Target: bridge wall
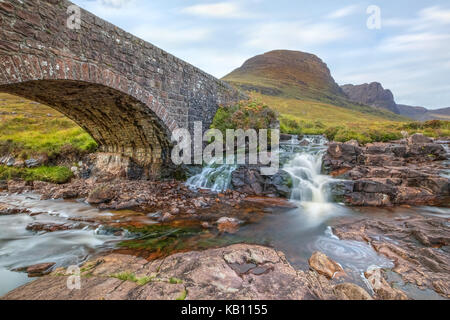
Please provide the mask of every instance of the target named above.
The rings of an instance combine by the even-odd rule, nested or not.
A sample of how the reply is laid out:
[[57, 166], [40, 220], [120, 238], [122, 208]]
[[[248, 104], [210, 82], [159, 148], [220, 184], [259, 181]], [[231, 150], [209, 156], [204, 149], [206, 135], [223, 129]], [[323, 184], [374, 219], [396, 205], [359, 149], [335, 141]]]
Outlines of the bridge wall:
[[191, 65], [82, 9], [80, 29], [70, 29], [66, 23], [71, 14], [67, 9], [73, 3], [63, 0], [36, 0], [30, 1], [0, 0], [0, 91], [12, 93], [44, 103], [57, 109], [70, 117], [91, 134], [104, 151], [123, 152], [142, 162], [161, 163], [167, 160], [170, 132], [176, 128], [192, 128], [193, 121], [203, 121], [205, 129], [209, 126], [219, 105], [231, 104], [240, 98], [239, 93], [227, 84]]

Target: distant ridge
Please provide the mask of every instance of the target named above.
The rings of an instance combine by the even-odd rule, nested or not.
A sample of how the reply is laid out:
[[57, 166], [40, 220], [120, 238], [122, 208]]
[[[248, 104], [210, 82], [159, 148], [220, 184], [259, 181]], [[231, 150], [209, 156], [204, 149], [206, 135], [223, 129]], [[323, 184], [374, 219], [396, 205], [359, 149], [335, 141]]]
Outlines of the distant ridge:
[[416, 107], [405, 105], [398, 105], [395, 101], [393, 93], [388, 89], [384, 89], [380, 83], [376, 82], [373, 82], [369, 84], [354, 85], [350, 84], [340, 86], [348, 98], [353, 102], [360, 103], [374, 107], [388, 110], [392, 112], [418, 121], [435, 120], [450, 120], [450, 108], [445, 108], [436, 110], [432, 110], [422, 107]]

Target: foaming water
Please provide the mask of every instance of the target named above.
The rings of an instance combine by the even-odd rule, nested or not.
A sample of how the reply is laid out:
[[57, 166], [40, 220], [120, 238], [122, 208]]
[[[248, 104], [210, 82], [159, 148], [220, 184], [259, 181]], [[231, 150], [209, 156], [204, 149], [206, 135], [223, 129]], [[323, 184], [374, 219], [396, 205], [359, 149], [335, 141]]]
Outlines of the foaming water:
[[[90, 223], [80, 223], [68, 220], [67, 217], [91, 217], [102, 214], [99, 210], [81, 202], [71, 202], [56, 200], [39, 200], [37, 195], [0, 195], [0, 201], [26, 209], [37, 215], [21, 214], [0, 216], [0, 269], [7, 270], [13, 270], [35, 264], [52, 262], [59, 266], [77, 265], [93, 254], [112, 248], [123, 238], [99, 231], [98, 226]], [[34, 223], [45, 223], [61, 224], [68, 223], [73, 225], [74, 229], [54, 232], [36, 232], [27, 230], [27, 226]]]
[[215, 192], [221, 192], [225, 190], [229, 189], [231, 180], [232, 173], [237, 169], [237, 165], [225, 164], [218, 164], [217, 160], [212, 162], [201, 170], [202, 172], [188, 179], [186, 183], [189, 187], [196, 189], [209, 189]]
[[296, 150], [293, 158], [284, 165], [283, 170], [290, 174], [292, 180], [291, 201], [300, 208], [299, 213], [307, 216], [305, 221], [308, 225], [313, 226], [317, 225], [330, 218], [345, 214], [348, 211], [343, 207], [337, 204], [330, 202], [328, 191], [329, 184], [334, 181], [330, 176], [322, 175], [322, 159], [326, 149], [327, 140], [321, 136], [306, 136], [303, 140], [298, 142], [300, 148]]

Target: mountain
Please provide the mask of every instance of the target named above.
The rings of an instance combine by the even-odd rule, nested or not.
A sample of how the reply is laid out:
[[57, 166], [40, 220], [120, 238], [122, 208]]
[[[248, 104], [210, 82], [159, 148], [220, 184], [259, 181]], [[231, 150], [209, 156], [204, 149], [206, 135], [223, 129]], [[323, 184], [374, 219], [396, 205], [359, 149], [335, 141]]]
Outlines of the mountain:
[[444, 108], [435, 110], [431, 110], [423, 107], [416, 107], [405, 105], [397, 105], [399, 109], [401, 114], [408, 117], [418, 121], [437, 120], [450, 120], [450, 108]]
[[222, 79], [248, 91], [256, 91], [266, 95], [277, 96], [282, 96], [288, 98], [295, 98], [333, 101], [338, 97], [345, 98], [344, 94], [332, 77], [330, 71], [325, 63], [315, 55], [297, 51], [277, 50], [258, 55], [249, 59], [240, 67], [228, 74]]
[[396, 114], [400, 114], [400, 111], [394, 99], [394, 97], [391, 91], [383, 88], [381, 84], [377, 82], [373, 82], [369, 84], [356, 85], [348, 84], [341, 87], [344, 92], [351, 101], [379, 108], [385, 109], [392, 112]]
[[351, 101], [371, 106], [377, 108], [385, 109], [392, 112], [418, 121], [435, 120], [450, 120], [450, 108], [445, 108], [436, 110], [432, 110], [422, 107], [416, 107], [405, 105], [400, 105], [396, 103], [392, 92], [388, 89], [384, 89], [380, 83], [376, 82], [373, 82], [369, 84], [355, 85], [349, 84], [341, 86], [341, 88], [345, 94]]
[[387, 120], [404, 121], [406, 118], [386, 110], [350, 101], [344, 92], [334, 80], [328, 67], [321, 59], [312, 54], [298, 51], [282, 50], [275, 50], [248, 59], [244, 64], [227, 75], [222, 79], [237, 87], [254, 95], [258, 95], [259, 99], [268, 104], [284, 116], [291, 116], [297, 119], [312, 121], [323, 121], [337, 125], [342, 122], [347, 123], [354, 122], [360, 119], [374, 121], [383, 121]]

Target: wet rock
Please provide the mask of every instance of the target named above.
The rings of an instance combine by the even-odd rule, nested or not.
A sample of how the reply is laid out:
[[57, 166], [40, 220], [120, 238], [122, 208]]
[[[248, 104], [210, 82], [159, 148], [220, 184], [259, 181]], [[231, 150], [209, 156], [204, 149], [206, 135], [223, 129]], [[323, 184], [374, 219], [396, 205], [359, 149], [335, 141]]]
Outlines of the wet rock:
[[0, 191], [8, 190], [8, 182], [5, 180], [0, 180]]
[[0, 203], [0, 216], [3, 215], [10, 215], [21, 214], [25, 213], [28, 214], [31, 212], [27, 209], [18, 207], [10, 204]]
[[378, 299], [383, 300], [408, 300], [407, 295], [402, 291], [398, 289], [392, 288], [384, 278], [381, 273], [381, 269], [375, 269], [373, 270], [369, 270], [364, 273], [365, 278], [367, 279], [371, 287], [374, 291]]
[[360, 287], [352, 283], [341, 283], [343, 284], [339, 284], [334, 287], [334, 291], [339, 300], [373, 300], [373, 299], [367, 291]]
[[62, 231], [67, 230], [74, 229], [76, 225], [66, 224], [46, 223], [42, 223], [36, 222], [27, 225], [26, 230], [37, 232], [43, 231], [48, 232]]
[[26, 269], [26, 273], [27, 272], [29, 277], [37, 277], [45, 275], [51, 272], [52, 267], [56, 264], [54, 263], [40, 263], [42, 264], [38, 264], [30, 266], [29, 265]]
[[292, 180], [289, 174], [283, 170], [279, 170], [276, 174], [269, 176], [263, 176], [260, 171], [262, 167], [250, 165], [242, 165], [232, 173], [231, 184], [233, 190], [253, 196], [272, 195], [282, 197], [289, 197], [290, 193], [290, 188], [292, 184]]
[[166, 222], [170, 221], [174, 219], [174, 216], [168, 212], [164, 212], [166, 213], [163, 213], [161, 217], [158, 220], [161, 222]]
[[[297, 271], [289, 264], [283, 254], [270, 248], [252, 245], [235, 245], [223, 248], [212, 249], [199, 252], [195, 251], [175, 254], [161, 260], [149, 261], [142, 258], [120, 254], [111, 254], [85, 263], [82, 268], [86, 270], [82, 274], [82, 290], [67, 290], [67, 276], [59, 270], [58, 275], [52, 274], [43, 277], [14, 290], [1, 299], [15, 299], [80, 300], [103, 299], [107, 300], [122, 299], [142, 300], [149, 299], [175, 299], [181, 297], [189, 300], [208, 299], [233, 300], [267, 300], [280, 299], [291, 300], [336, 299], [333, 289], [322, 276], [309, 272]], [[112, 276], [122, 272], [132, 273], [138, 278], [146, 276], [154, 279], [143, 285], [130, 281], [122, 281]], [[248, 270], [244, 273], [237, 271], [243, 268]]]
[[450, 179], [440, 173], [445, 169], [445, 164], [438, 161], [446, 159], [446, 152], [442, 145], [433, 143], [431, 139], [418, 135], [413, 135], [407, 142], [373, 143], [358, 147], [355, 143], [331, 143], [324, 158], [324, 171], [337, 178], [352, 181], [346, 184], [339, 181], [329, 187], [333, 198], [348, 205], [359, 206], [386, 206], [406, 204], [417, 205], [431, 205], [444, 204], [450, 196]]
[[110, 186], [104, 185], [102, 185], [91, 191], [86, 201], [91, 204], [99, 204], [111, 201], [114, 197], [115, 196], [114, 192]]
[[314, 252], [308, 261], [311, 268], [316, 271], [320, 274], [324, 275], [330, 279], [331, 279], [338, 273], [344, 272], [341, 266], [337, 263], [328, 257], [324, 254], [320, 252]]
[[236, 233], [241, 222], [235, 218], [223, 217], [216, 221], [218, 230], [221, 232], [234, 233]]
[[25, 166], [28, 168], [34, 168], [39, 166], [43, 163], [41, 161], [37, 159], [31, 158], [32, 159], [25, 160]]
[[[390, 219], [378, 218], [374, 217], [357, 219], [353, 218], [344, 219], [333, 227], [333, 233], [341, 239], [368, 242], [379, 253], [393, 261], [395, 265], [392, 271], [399, 274], [404, 282], [414, 285], [422, 289], [432, 290], [445, 297], [450, 299], [450, 251], [446, 249], [450, 244], [450, 231], [448, 227], [450, 222], [448, 218], [435, 216], [424, 216], [417, 214]], [[383, 280], [383, 274], [379, 271], [367, 272], [366, 276], [379, 284], [381, 292], [375, 292], [382, 298], [392, 298], [396, 299], [400, 297], [397, 291], [392, 292]]]

